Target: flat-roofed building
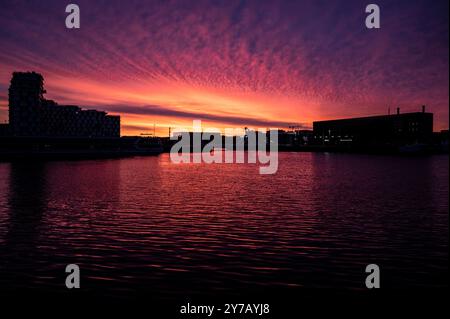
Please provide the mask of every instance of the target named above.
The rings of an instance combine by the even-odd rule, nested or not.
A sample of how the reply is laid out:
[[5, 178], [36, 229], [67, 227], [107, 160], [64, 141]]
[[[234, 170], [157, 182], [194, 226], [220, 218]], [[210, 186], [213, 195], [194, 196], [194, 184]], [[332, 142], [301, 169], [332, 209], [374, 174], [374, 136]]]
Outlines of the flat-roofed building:
[[425, 106], [422, 106], [422, 112], [405, 113], [401, 114], [398, 108], [396, 114], [390, 115], [376, 116], [344, 119], [321, 121], [317, 121], [313, 123], [313, 136], [315, 144], [330, 145], [335, 145], [350, 144], [356, 146], [377, 146], [400, 145], [423, 143], [429, 143], [433, 135], [433, 114], [425, 112]]
[[13, 136], [32, 137], [99, 137], [103, 138], [114, 137], [120, 137], [120, 116], [110, 116], [105, 112], [94, 110], [83, 110], [79, 106], [69, 105], [58, 105], [55, 101], [44, 98], [44, 88], [42, 75], [34, 72], [14, 72], [9, 91], [9, 113], [10, 131]]

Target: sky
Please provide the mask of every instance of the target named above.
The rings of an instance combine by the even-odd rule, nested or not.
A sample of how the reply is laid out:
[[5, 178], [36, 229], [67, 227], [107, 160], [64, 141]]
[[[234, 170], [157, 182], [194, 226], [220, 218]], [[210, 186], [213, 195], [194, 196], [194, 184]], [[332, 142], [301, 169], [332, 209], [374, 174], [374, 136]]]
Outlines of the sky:
[[[449, 42], [448, 1], [353, 1], [323, 0], [271, 1], [257, 0], [243, 1], [231, 0], [217, 1], [189, 0], [179, 1], [119, 0], [25, 1], [0, 0], [0, 122], [4, 123], [8, 117], [7, 94], [12, 71], [35, 71], [44, 75], [47, 99], [54, 99], [60, 104], [75, 104], [85, 108], [102, 110], [122, 116], [122, 135], [156, 132], [160, 136], [168, 135], [169, 127], [192, 127], [192, 120], [202, 120], [204, 126], [222, 129], [226, 127], [285, 128], [294, 125], [307, 129], [317, 120], [386, 114], [400, 106], [402, 112], [419, 111], [423, 103], [434, 116], [434, 130], [449, 129]], [[381, 10], [381, 29], [367, 29], [365, 25], [365, 6], [370, 3], [377, 3]], [[67, 29], [65, 7], [70, 3], [78, 3], [81, 13], [81, 29]]]

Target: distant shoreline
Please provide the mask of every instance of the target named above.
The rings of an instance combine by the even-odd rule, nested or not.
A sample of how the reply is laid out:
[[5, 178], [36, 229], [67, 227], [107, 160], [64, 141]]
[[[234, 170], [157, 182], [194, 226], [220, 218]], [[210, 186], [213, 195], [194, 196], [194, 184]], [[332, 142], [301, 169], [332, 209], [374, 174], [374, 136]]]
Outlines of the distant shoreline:
[[[155, 156], [170, 152], [159, 149], [152, 150], [119, 150], [115, 151], [111, 150], [75, 150], [53, 151], [0, 151], [0, 162], [20, 161], [43, 160], [81, 160], [104, 159], [115, 159], [140, 156]], [[326, 147], [310, 147], [291, 149], [282, 149], [278, 151], [281, 153], [332, 153], [374, 155], [390, 155], [404, 157], [430, 156], [435, 155], [449, 155], [448, 151], [426, 151], [409, 153], [407, 152], [356, 150], [342, 149]]]

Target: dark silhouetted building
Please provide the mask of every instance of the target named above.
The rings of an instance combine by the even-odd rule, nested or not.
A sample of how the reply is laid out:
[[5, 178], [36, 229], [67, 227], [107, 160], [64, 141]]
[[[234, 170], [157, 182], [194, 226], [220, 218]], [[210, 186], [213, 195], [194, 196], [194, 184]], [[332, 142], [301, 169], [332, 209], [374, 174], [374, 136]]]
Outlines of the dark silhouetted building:
[[45, 99], [44, 81], [42, 75], [34, 72], [14, 72], [9, 89], [9, 128], [10, 132], [13, 136], [28, 137], [97, 137], [101, 138], [120, 137], [120, 116], [115, 116], [107, 115], [107, 113], [94, 110], [82, 110], [79, 106], [65, 105], [58, 105], [55, 101]]
[[0, 124], [0, 137], [8, 136], [10, 135], [9, 124]]
[[423, 143], [430, 143], [433, 135], [433, 114], [425, 112], [425, 106], [422, 106], [422, 112], [407, 113], [401, 114], [399, 109], [397, 109], [397, 114], [389, 115], [335, 120], [321, 121], [313, 122], [314, 143], [324, 145], [342, 145], [363, 146], [367, 147], [376, 146], [393, 146]]

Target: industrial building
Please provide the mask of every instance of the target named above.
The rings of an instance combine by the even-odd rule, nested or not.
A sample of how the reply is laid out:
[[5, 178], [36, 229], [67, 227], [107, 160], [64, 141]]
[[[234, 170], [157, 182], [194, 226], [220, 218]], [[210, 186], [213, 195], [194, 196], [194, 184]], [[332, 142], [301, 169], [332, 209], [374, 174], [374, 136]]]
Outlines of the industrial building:
[[42, 75], [34, 72], [14, 72], [9, 89], [9, 132], [12, 136], [19, 137], [67, 137], [111, 138], [120, 137], [120, 116], [115, 116], [107, 115], [107, 113], [94, 110], [82, 110], [79, 106], [65, 105], [58, 105], [55, 101], [45, 99], [44, 81]]
[[319, 121], [313, 122], [313, 132], [314, 144], [319, 145], [348, 145], [356, 147], [381, 147], [398, 146], [416, 144], [426, 144], [431, 142], [433, 135], [433, 113], [427, 113], [424, 105], [421, 112], [405, 113], [403, 115], [398, 107], [396, 114], [390, 115], [376, 116], [335, 120]]

